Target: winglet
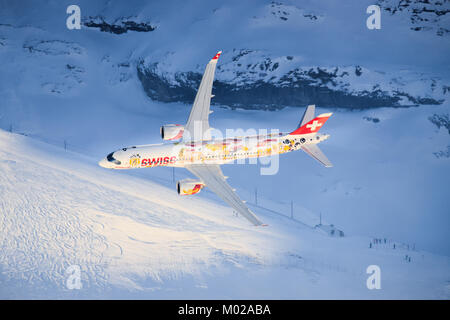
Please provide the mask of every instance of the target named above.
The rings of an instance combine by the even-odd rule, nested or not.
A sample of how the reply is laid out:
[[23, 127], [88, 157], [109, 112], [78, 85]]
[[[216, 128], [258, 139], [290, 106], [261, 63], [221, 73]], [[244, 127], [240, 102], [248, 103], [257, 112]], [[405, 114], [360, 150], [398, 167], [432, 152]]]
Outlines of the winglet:
[[218, 60], [222, 52], [223, 51], [219, 51], [212, 59], [213, 60]]

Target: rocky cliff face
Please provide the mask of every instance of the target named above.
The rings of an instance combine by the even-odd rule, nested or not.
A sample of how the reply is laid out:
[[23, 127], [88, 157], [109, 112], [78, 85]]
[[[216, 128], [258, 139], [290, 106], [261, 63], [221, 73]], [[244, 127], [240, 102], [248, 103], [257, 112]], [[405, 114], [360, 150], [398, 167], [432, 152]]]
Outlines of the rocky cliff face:
[[129, 32], [127, 31], [144, 32], [150, 32], [155, 30], [157, 27], [148, 22], [143, 22], [137, 21], [137, 17], [122, 17], [111, 22], [109, 22], [102, 16], [89, 17], [83, 19], [83, 26], [90, 28], [97, 28], [103, 32], [107, 32], [115, 34], [121, 34]]
[[448, 36], [450, 33], [450, 29], [448, 17], [450, 13], [450, 1], [446, 0], [379, 0], [378, 5], [392, 15], [403, 15], [410, 20], [410, 29], [416, 31], [431, 31], [440, 36]]
[[[448, 93], [448, 87], [438, 79], [428, 78], [423, 75], [406, 71], [394, 74], [369, 70], [360, 66], [335, 66], [331, 67], [303, 66], [299, 58], [292, 56], [277, 57], [269, 56], [263, 52], [245, 49], [225, 53], [217, 68], [213, 91], [215, 95], [213, 103], [236, 108], [259, 109], [276, 109], [288, 106], [303, 106], [313, 103], [321, 107], [364, 108], [413, 106], [423, 104], [441, 104]], [[203, 72], [200, 66], [197, 70], [181, 72], [170, 72], [166, 61], [147, 61], [143, 59], [138, 62], [137, 70], [138, 76], [147, 95], [157, 101], [193, 103]]]

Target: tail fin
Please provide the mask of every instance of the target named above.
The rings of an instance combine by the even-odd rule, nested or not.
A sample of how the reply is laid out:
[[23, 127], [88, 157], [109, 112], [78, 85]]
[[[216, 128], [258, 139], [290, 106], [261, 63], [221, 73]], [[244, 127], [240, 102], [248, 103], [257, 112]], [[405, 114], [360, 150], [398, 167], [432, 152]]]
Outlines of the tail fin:
[[311, 105], [307, 107], [305, 112], [298, 128], [288, 135], [297, 135], [313, 133], [317, 132], [319, 130], [332, 114], [333, 113], [325, 113], [321, 114], [314, 119], [315, 105]]
[[311, 120], [313, 120], [315, 115], [315, 105], [308, 105], [303, 115], [302, 119], [299, 124], [298, 127], [299, 128], [310, 121]]

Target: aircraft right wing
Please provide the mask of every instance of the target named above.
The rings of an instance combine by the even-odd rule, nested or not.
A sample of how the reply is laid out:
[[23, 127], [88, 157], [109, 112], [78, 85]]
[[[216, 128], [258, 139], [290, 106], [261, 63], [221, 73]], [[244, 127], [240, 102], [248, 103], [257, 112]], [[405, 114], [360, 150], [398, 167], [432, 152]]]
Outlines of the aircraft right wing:
[[255, 226], [264, 225], [256, 216], [244, 203], [227, 183], [219, 165], [210, 165], [200, 164], [198, 165], [189, 165], [184, 167], [187, 169], [201, 180], [209, 189], [215, 193], [224, 201], [232, 207], [236, 211], [243, 216]]
[[331, 167], [333, 166], [331, 162], [328, 159], [322, 152], [316, 144], [309, 144], [301, 147], [302, 150], [322, 164], [326, 167]]
[[209, 122], [210, 104], [212, 96], [212, 88], [214, 77], [214, 75], [218, 59], [223, 51], [219, 51], [210, 61], [207, 65], [198, 90], [186, 125], [184, 131], [183, 140], [190, 141], [209, 140], [211, 137], [208, 130], [209, 128]]

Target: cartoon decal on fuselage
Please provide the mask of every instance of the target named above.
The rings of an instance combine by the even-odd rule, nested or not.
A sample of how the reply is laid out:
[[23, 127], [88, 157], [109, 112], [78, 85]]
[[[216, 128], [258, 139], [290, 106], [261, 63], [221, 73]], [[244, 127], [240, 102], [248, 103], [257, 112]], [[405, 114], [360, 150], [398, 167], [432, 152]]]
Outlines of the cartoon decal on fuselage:
[[134, 154], [130, 156], [130, 160], [129, 161], [130, 167], [134, 167], [135, 168], [140, 167], [141, 162], [140, 155], [138, 154]]

